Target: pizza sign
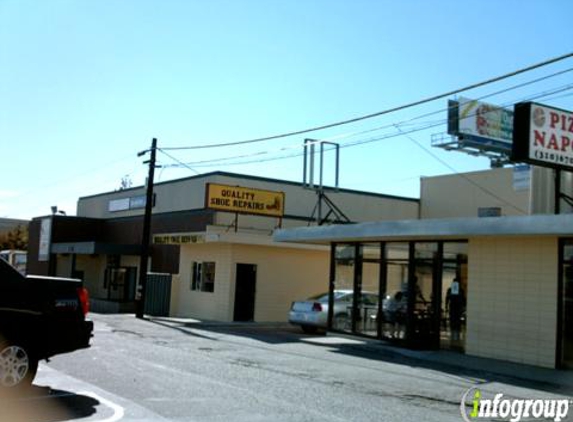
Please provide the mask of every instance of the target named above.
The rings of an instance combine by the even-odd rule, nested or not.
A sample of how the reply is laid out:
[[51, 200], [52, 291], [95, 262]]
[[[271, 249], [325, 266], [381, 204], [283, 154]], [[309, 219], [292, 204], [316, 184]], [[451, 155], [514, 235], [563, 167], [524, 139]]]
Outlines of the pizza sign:
[[520, 103], [515, 106], [513, 147], [512, 156], [513, 161], [521, 161], [546, 167], [560, 168], [567, 170], [573, 169], [573, 113], [571, 112], [534, 103]]

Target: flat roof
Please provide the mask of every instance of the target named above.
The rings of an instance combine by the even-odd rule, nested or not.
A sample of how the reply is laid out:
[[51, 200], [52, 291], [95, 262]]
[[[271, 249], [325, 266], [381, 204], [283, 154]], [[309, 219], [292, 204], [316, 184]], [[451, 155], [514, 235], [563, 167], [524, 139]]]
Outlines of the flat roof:
[[336, 225], [294, 228], [275, 230], [274, 241], [283, 242], [326, 244], [336, 242], [403, 240], [444, 239], [463, 239], [472, 237], [493, 236], [573, 236], [573, 214], [562, 214], [560, 215], [544, 215], [468, 218], [426, 219], [370, 222], [344, 225]]
[[[155, 182], [153, 186], [158, 186], [184, 182], [190, 180], [203, 179], [220, 176], [246, 180], [258, 181], [272, 183], [282, 184], [292, 186], [298, 186], [302, 187], [302, 183], [293, 181], [235, 173], [219, 171], [206, 173], [188, 177], [170, 180], [162, 182]], [[403, 201], [419, 202], [420, 200], [416, 198], [386, 194], [374, 192], [324, 186], [324, 190], [328, 192], [338, 192], [383, 198], [405, 200]], [[125, 193], [131, 191], [141, 190], [145, 186], [138, 186], [120, 190], [111, 191], [90, 195], [80, 197], [79, 200], [88, 199], [112, 194]]]

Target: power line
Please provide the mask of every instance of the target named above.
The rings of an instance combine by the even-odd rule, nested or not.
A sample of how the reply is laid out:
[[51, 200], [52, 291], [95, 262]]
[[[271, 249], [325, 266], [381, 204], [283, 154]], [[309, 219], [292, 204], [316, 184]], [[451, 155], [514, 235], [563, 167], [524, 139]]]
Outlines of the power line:
[[[227, 163], [231, 160], [249, 159], [255, 157], [259, 157], [300, 147], [302, 144], [298, 143], [274, 150], [260, 151], [247, 154], [183, 163], [172, 156], [167, 155], [179, 164], [172, 164], [164, 165], [163, 168], [200, 167], [213, 167], [219, 165], [225, 165], [232, 166], [266, 162], [297, 157], [303, 155], [300, 153], [291, 154], [283, 156]], [[413, 133], [433, 128], [445, 124], [446, 119], [440, 119], [429, 122], [417, 123], [412, 123], [416, 120], [433, 115], [446, 112], [449, 108], [442, 108], [442, 109], [424, 114], [399, 122], [392, 123], [381, 127], [324, 139], [329, 140], [337, 140], [343, 138], [347, 138], [380, 130], [398, 126], [403, 127], [406, 125], [416, 125], [415, 129], [407, 133]], [[477, 98], [478, 101], [487, 98], [540, 82], [573, 71], [573, 68], [566, 69], [487, 94]], [[502, 104], [500, 107], [503, 108], [520, 101], [529, 101], [542, 98], [572, 89], [573, 89], [573, 84], [562, 86]], [[341, 146], [347, 147], [369, 143], [392, 138], [401, 134], [389, 134], [381, 137], [369, 138], [365, 140], [358, 140]], [[197, 173], [195, 169], [190, 168], [193, 172]]]
[[[441, 109], [427, 113], [405, 120], [366, 130], [326, 138], [322, 139], [333, 141], [373, 132], [393, 127], [397, 124], [402, 127], [406, 125], [414, 125], [413, 121], [426, 117], [447, 112], [449, 108], [441, 108]], [[257, 156], [266, 155], [278, 151], [283, 151], [302, 146], [301, 142], [290, 146], [283, 147], [273, 151], [261, 151], [247, 154], [190, 162], [184, 164], [202, 167], [210, 167], [209, 165], [205, 166], [205, 164], [218, 163], [222, 163], [226, 161], [244, 158], [251, 158]], [[573, 71], [573, 67], [564, 70], [509, 87], [477, 98], [475, 99], [478, 101], [543, 81]], [[500, 107], [506, 107], [516, 102], [537, 99], [571, 89], [573, 85], [565, 85], [564, 87], [560, 87], [551, 91], [546, 91], [531, 97], [525, 97], [518, 100], [501, 105]], [[430, 123], [428, 128], [444, 124], [446, 120], [440, 119]], [[174, 167], [181, 167], [181, 165], [173, 164], [164, 166], [165, 168]], [[247, 162], [252, 163], [253, 161]]]
[[157, 148], [159, 152], [160, 152], [178, 163], [183, 167], [185, 167], [193, 172], [198, 175], [199, 174], [201, 174], [195, 170], [185, 163], [184, 163], [166, 152], [161, 148]]
[[455, 175], [462, 178], [485, 193], [489, 195], [499, 201], [511, 207], [517, 211], [521, 213], [526, 215], [528, 213], [505, 199], [501, 197], [492, 191], [481, 185], [464, 174], [459, 172], [445, 161], [424, 146], [408, 134], [407, 133], [403, 133], [399, 126], [396, 126], [396, 129], [400, 132], [408, 139], [436, 160], [445, 166], [449, 169], [454, 172]]
[[[249, 154], [238, 156], [234, 156], [222, 158], [185, 163], [185, 165], [192, 165], [195, 167], [212, 167], [220, 165], [241, 165], [253, 163], [273, 161], [276, 160], [296, 157], [304, 155], [300, 151], [293, 154], [277, 157], [253, 160], [231, 163], [225, 163], [225, 161], [248, 158], [252, 158], [277, 152], [288, 151], [286, 150], [303, 147], [301, 143], [296, 143], [298, 144], [289, 147], [285, 147], [272, 151], [261, 151]], [[441, 120], [437, 123], [435, 123], [411, 130], [414, 132], [425, 130], [428, 128], [442, 125], [445, 120]], [[399, 134], [389, 134], [391, 135], [386, 135], [381, 138], [375, 138], [376, 140], [380, 140], [401, 135]], [[180, 161], [178, 166], [177, 164], [168, 165], [168, 167], [182, 167], [182, 163]], [[348, 146], [353, 146], [353, 144], [343, 145], [342, 143], [341, 148]], [[314, 143], [321, 143], [319, 140]]]
[[[517, 89], [543, 81], [573, 71], [573, 68], [570, 68], [560, 71], [522, 83], [508, 87], [480, 97], [475, 99], [479, 101]], [[354, 136], [388, 128], [393, 126], [395, 124], [391, 123], [380, 127], [369, 129], [347, 134], [326, 138], [326, 140], [334, 140], [343, 139]], [[441, 108], [441, 109], [427, 113], [399, 122], [400, 125], [427, 117], [438, 114], [447, 112], [450, 108]]]
[[[258, 151], [253, 153], [199, 161], [184, 163], [184, 165], [196, 167], [212, 167], [220, 165], [241, 165], [265, 162], [302, 156], [301, 152], [278, 157], [227, 163], [231, 160], [247, 159], [284, 151], [302, 146], [302, 144], [298, 143], [290, 146], [280, 148], [276, 150]], [[435, 121], [417, 123], [415, 127], [406, 132], [392, 133], [365, 139], [361, 139], [345, 144], [341, 144], [341, 148], [350, 147], [384, 140], [396, 137], [406, 133], [414, 133], [441, 126], [447, 122], [447, 119], [433, 120]], [[347, 138], [361, 134], [368, 133], [377, 130], [386, 129], [399, 126], [412, 125], [412, 121], [422, 117], [427, 117], [434, 114], [447, 112], [448, 108], [426, 114], [405, 121], [393, 123], [382, 127], [346, 136]], [[536, 94], [520, 98], [516, 101], [535, 100], [569, 90], [573, 88], [573, 83]], [[182, 167], [180, 160], [178, 164], [167, 165], [166, 167]], [[512, 101], [499, 106], [502, 108], [506, 107], [516, 102]], [[478, 100], [494, 95], [495, 93], [478, 98]], [[336, 137], [332, 138], [327, 138], [328, 140], [339, 139]], [[522, 87], [522, 84], [515, 87]]]
[[573, 57], [573, 52], [572, 52], [523, 68], [477, 83], [461, 88], [413, 102], [374, 113], [346, 120], [315, 127], [271, 136], [240, 141], [215, 144], [183, 147], [164, 147], [163, 150], [188, 150], [214, 148], [224, 147], [256, 143], [304, 134], [317, 131], [358, 122], [420, 105], [458, 94], [462, 92], [477, 88], [506, 79]]

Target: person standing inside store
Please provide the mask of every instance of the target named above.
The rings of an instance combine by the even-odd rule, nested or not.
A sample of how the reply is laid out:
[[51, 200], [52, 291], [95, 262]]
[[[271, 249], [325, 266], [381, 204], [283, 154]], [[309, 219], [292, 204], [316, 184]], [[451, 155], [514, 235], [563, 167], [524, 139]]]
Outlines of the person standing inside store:
[[451, 286], [448, 288], [446, 296], [446, 310], [449, 314], [450, 330], [450, 336], [452, 341], [459, 341], [462, 322], [462, 317], [465, 306], [465, 298], [464, 293], [458, 278], [456, 277], [452, 282]]

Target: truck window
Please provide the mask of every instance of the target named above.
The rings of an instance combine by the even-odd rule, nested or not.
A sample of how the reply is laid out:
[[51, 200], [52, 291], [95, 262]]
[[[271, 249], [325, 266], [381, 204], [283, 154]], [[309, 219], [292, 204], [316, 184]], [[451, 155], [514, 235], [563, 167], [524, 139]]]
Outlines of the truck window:
[[25, 279], [24, 276], [8, 263], [4, 259], [0, 259], [0, 283], [13, 282], [21, 282]]

